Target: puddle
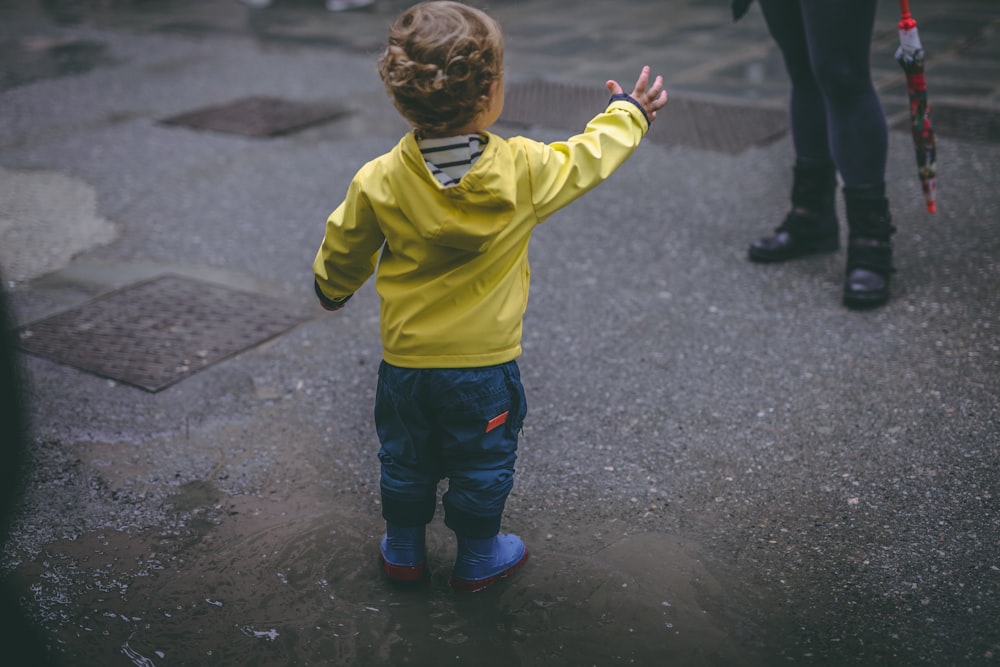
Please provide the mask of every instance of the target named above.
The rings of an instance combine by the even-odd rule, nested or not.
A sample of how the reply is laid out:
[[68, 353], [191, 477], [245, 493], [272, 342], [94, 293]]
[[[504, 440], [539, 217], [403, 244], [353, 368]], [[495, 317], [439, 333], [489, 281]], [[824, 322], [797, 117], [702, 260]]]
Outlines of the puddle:
[[96, 192], [93, 187], [80, 179], [48, 171], [20, 170], [0, 168], [0, 265], [7, 280], [25, 281], [59, 269], [69, 264], [76, 254], [113, 240], [117, 237], [118, 230], [115, 224], [99, 215]]
[[185, 485], [168, 501], [189, 520], [184, 530], [133, 536], [106, 530], [50, 545], [40, 557], [19, 566], [15, 575], [31, 596], [30, 606], [52, 638], [51, 648], [65, 664], [123, 664], [123, 658], [142, 666], [180, 664], [259, 665], [443, 665], [545, 665], [765, 664], [735, 638], [724, 614], [728, 587], [698, 559], [697, 546], [671, 535], [652, 533], [626, 535], [607, 545], [558, 543], [544, 535], [524, 534], [532, 554], [526, 566], [512, 578], [478, 595], [456, 595], [448, 585], [455, 538], [438, 520], [428, 531], [430, 577], [414, 587], [394, 587], [383, 579], [375, 557], [381, 526], [377, 514], [343, 501], [342, 509], [316, 512], [315, 507], [336, 507], [339, 503], [303, 498], [275, 502], [255, 497], [222, 497], [214, 485], [198, 482]]

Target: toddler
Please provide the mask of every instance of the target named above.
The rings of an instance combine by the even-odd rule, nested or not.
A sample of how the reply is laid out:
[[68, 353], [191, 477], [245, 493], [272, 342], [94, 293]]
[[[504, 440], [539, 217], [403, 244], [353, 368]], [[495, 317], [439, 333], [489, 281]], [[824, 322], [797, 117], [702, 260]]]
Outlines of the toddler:
[[630, 96], [613, 80], [606, 83], [612, 99], [579, 136], [547, 145], [520, 136], [508, 139], [486, 131], [500, 116], [504, 101], [503, 42], [500, 26], [484, 12], [458, 2], [420, 2], [398, 16], [377, 67], [394, 106], [413, 127], [392, 150], [363, 166], [350, 183], [345, 199], [330, 216], [313, 268], [316, 294], [324, 308], [337, 311], [374, 272], [380, 301], [382, 352], [375, 404], [375, 422], [380, 444], [382, 514], [387, 526], [379, 550], [385, 575], [398, 582], [421, 579], [426, 563], [424, 533], [435, 512], [438, 481], [449, 479], [443, 502], [445, 524], [457, 535], [457, 554], [450, 583], [458, 590], [479, 591], [523, 565], [528, 554], [520, 537], [500, 533], [502, 512], [512, 487], [518, 437], [527, 409], [517, 363], [529, 287], [528, 244], [535, 226], [603, 181], [632, 154], [667, 98], [660, 76], [650, 83], [649, 67], [643, 67]]

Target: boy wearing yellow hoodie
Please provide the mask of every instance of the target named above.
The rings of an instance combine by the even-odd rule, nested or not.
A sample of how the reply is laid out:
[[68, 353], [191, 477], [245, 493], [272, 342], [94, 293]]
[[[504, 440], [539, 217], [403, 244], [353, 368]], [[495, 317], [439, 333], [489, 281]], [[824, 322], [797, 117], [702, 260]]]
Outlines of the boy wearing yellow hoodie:
[[499, 25], [485, 13], [458, 2], [436, 1], [417, 4], [400, 15], [393, 25], [378, 70], [395, 107], [414, 127], [391, 151], [365, 164], [352, 180], [345, 199], [328, 218], [325, 235], [314, 264], [315, 291], [324, 308], [337, 311], [374, 272], [380, 297], [382, 354], [374, 415], [380, 443], [382, 513], [387, 525], [379, 553], [388, 578], [406, 582], [423, 577], [425, 563], [424, 530], [435, 514], [437, 482], [449, 479], [443, 502], [446, 525], [456, 533], [458, 550], [451, 581], [458, 590], [479, 591], [523, 565], [528, 553], [518, 536], [499, 533], [505, 501], [512, 488], [518, 436], [527, 409], [517, 364], [529, 287], [528, 244], [535, 226], [603, 181], [632, 154], [667, 98], [660, 76], [650, 84], [649, 67], [644, 67], [630, 96], [614, 80], [605, 83], [612, 96], [607, 108], [589, 123], [584, 132], [565, 141], [545, 144], [521, 137], [506, 139], [486, 131], [499, 117], [503, 106], [503, 39]]

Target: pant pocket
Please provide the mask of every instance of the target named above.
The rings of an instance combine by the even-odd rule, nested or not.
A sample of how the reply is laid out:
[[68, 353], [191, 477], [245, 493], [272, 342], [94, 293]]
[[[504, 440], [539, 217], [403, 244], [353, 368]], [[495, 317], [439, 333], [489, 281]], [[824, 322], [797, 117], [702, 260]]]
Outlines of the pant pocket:
[[510, 437], [517, 437], [521, 430], [527, 414], [527, 405], [525, 393], [521, 382], [519, 376], [515, 371], [507, 374], [506, 381], [510, 398], [510, 412], [506, 424], [507, 432]]

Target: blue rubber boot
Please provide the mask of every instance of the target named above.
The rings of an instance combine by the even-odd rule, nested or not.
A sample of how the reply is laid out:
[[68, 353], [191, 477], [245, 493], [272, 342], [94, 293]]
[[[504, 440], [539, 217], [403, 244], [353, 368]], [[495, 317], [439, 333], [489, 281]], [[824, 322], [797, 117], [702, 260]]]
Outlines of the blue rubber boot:
[[386, 532], [380, 544], [380, 556], [385, 574], [391, 580], [401, 582], [410, 582], [420, 580], [424, 573], [426, 560], [425, 543], [425, 526], [400, 526], [387, 522], [386, 527]]
[[504, 534], [485, 539], [479, 539], [458, 537], [458, 552], [451, 580], [452, 587], [459, 591], [472, 592], [483, 590], [500, 579], [509, 575], [522, 566], [528, 557], [527, 550], [521, 538], [511, 534]]

